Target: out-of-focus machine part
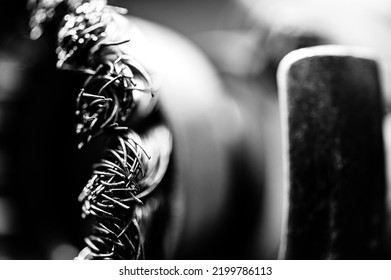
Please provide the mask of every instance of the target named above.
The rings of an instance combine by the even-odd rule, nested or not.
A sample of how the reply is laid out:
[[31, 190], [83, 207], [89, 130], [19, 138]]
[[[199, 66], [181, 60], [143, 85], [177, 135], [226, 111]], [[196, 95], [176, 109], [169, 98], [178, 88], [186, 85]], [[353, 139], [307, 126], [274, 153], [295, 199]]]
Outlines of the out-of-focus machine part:
[[[374, 51], [379, 68], [378, 73], [381, 92], [386, 101], [385, 108], [389, 102], [390, 82], [388, 78], [391, 63], [388, 37], [391, 27], [388, 20], [390, 3], [380, 0], [375, 3], [371, 1], [300, 1], [236, 0], [228, 3], [218, 19], [215, 29], [200, 34], [194, 37], [195, 41], [208, 55], [218, 70], [228, 88], [228, 92], [238, 102], [249, 117], [245, 122], [248, 126], [253, 122], [250, 150], [263, 152], [257, 159], [264, 163], [257, 165], [258, 170], [262, 170], [265, 179], [263, 184], [257, 184], [267, 195], [262, 210], [258, 212], [260, 217], [272, 217], [273, 223], [269, 223], [267, 228], [274, 228], [274, 234], [286, 229], [285, 220], [281, 220], [280, 212], [282, 192], [282, 152], [279, 147], [281, 141], [277, 82], [276, 77], [277, 68], [282, 58], [293, 50], [319, 45], [340, 44], [352, 46], [364, 46]], [[267, 247], [261, 244], [268, 240], [267, 245], [276, 241], [259, 235], [259, 240], [257, 250], [259, 258], [266, 255]], [[374, 110], [384, 113], [384, 107], [378, 105]], [[364, 253], [356, 258], [366, 258]], [[362, 71], [369, 71], [364, 64]], [[276, 226], [280, 221], [284, 228]], [[259, 226], [259, 233], [265, 229]], [[385, 124], [387, 137], [389, 130]], [[368, 253], [367, 257], [375, 257]], [[273, 205], [267, 204], [273, 201]]]

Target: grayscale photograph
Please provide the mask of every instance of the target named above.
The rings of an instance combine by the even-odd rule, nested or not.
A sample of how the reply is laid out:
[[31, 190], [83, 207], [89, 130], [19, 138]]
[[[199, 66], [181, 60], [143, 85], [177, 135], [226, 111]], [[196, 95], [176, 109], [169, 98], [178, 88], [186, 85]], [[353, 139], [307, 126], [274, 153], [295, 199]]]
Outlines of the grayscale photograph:
[[[381, 0], [196, 0], [2, 0], [0, 11], [0, 260], [363, 260], [391, 260], [391, 196], [390, 192], [391, 126], [391, 1]], [[208, 270], [210, 275], [271, 275], [272, 267], [242, 267], [216, 266]], [[119, 268], [119, 276], [136, 273], [129, 263]]]

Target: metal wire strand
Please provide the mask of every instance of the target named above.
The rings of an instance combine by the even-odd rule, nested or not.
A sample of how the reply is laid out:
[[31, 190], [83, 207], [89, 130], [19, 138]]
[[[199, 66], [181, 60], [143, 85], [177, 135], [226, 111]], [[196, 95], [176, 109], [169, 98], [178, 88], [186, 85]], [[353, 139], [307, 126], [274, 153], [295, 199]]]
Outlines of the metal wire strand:
[[[100, 134], [104, 133], [114, 140], [103, 153], [101, 161], [93, 166], [93, 174], [79, 196], [79, 200], [82, 204], [82, 218], [92, 218], [92, 229], [89, 236], [85, 238], [86, 248], [79, 254], [84, 259], [139, 259], [144, 257], [142, 226], [146, 219], [142, 211], [152, 211], [144, 204], [143, 199], [150, 194], [161, 180], [166, 170], [171, 149], [171, 134], [165, 129], [157, 129], [150, 138], [159, 144], [152, 148], [154, 160], [149, 161], [151, 157], [141, 145], [154, 146], [149, 142], [143, 143], [137, 133], [129, 129], [128, 122], [140, 102], [140, 92], [154, 97], [151, 78], [138, 61], [117, 46], [129, 43], [129, 38], [113, 42], [108, 41], [107, 26], [113, 22], [113, 14], [126, 12], [120, 8], [108, 6], [105, 0], [54, 0], [50, 1], [30, 0], [33, 12], [32, 28], [38, 28], [39, 37], [42, 32], [42, 25], [50, 17], [42, 18], [45, 11], [55, 12], [60, 3], [67, 5], [67, 11], [58, 34], [57, 68], [81, 72], [88, 75], [77, 97], [76, 104], [76, 132], [79, 138], [79, 149]], [[133, 92], [138, 91], [136, 99]]]
[[[88, 77], [79, 93], [76, 104], [76, 114], [77, 118], [76, 131], [80, 138], [79, 147], [83, 146], [96, 136], [111, 128], [116, 124], [124, 125], [138, 105], [134, 101], [133, 94], [134, 90], [153, 95], [151, 78], [137, 61], [129, 56], [116, 51], [119, 45], [129, 43], [129, 38], [116, 42], [106, 42], [106, 30], [112, 19], [112, 14], [116, 11], [104, 5], [91, 5], [91, 3], [83, 3], [74, 12], [65, 16], [63, 26], [59, 32], [58, 62], [56, 66], [62, 69], [69, 69], [86, 73]], [[138, 87], [136, 83], [136, 78], [145, 81], [146, 86]]]
[[122, 136], [117, 136], [114, 144], [104, 152], [101, 161], [93, 166], [93, 175], [84, 188], [79, 197], [79, 201], [83, 204], [82, 209], [82, 218], [93, 217], [93, 227], [90, 236], [84, 239], [91, 252], [90, 257], [94, 259], [139, 259], [143, 254], [140, 228], [134, 211], [136, 206], [144, 203], [137, 196], [147, 188], [139, 183], [145, 173], [143, 169], [143, 157], [147, 158], [145, 152], [140, 145], [140, 139], [137, 134], [132, 131], [128, 133], [126, 139]]

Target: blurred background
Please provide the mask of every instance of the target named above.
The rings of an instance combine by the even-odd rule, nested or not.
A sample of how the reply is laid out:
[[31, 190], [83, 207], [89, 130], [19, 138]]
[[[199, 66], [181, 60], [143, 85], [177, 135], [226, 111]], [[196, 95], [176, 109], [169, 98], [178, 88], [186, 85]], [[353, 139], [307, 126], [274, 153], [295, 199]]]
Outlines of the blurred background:
[[[259, 0], [202, 0], [196, 1], [164, 0], [113, 1], [108, 4], [127, 8], [129, 14], [167, 27], [177, 33], [184, 40], [195, 46], [200, 55], [210, 64], [223, 90], [223, 97], [235, 103], [240, 115], [241, 141], [229, 149], [230, 173], [230, 183], [226, 186], [237, 199], [228, 198], [229, 209], [242, 209], [230, 212], [232, 220], [243, 220], [242, 227], [234, 232], [241, 247], [227, 254], [207, 253], [200, 249], [200, 253], [188, 254], [181, 252], [178, 256], [185, 258], [262, 258], [273, 259], [277, 257], [281, 222], [282, 176], [281, 166], [280, 127], [276, 80], [276, 71], [281, 58], [294, 49], [321, 44], [341, 44], [371, 47], [378, 56], [386, 109], [391, 101], [391, 2], [384, 0], [359, 1]], [[10, 1], [2, 0], [0, 14], [0, 259], [73, 259], [83, 246], [83, 239], [86, 229], [80, 217], [80, 206], [76, 198], [88, 178], [90, 165], [94, 158], [78, 153], [74, 130], [74, 103], [81, 79], [71, 73], [60, 73], [55, 68], [56, 57], [52, 50], [56, 43], [54, 37], [48, 36], [35, 41], [29, 40], [28, 15], [25, 1]], [[72, 79], [73, 83], [63, 83], [64, 79]], [[213, 249], [219, 251], [223, 245], [218, 245]]]

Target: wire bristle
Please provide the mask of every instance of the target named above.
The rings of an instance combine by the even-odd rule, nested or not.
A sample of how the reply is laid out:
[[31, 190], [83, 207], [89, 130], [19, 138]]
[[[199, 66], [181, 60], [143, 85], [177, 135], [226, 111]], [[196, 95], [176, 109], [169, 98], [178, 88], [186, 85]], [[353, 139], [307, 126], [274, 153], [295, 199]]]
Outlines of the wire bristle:
[[[85, 238], [86, 248], [81, 251], [79, 257], [85, 259], [137, 259], [144, 258], [144, 239], [141, 225], [145, 223], [146, 217], [145, 211], [152, 211], [143, 202], [160, 181], [166, 169], [171, 147], [170, 135], [162, 140], [169, 148], [161, 148], [161, 154], [165, 159], [156, 160], [160, 155], [155, 155], [155, 161], [148, 162], [151, 158], [142, 145], [151, 145], [148, 141], [144, 143], [137, 133], [129, 129], [129, 121], [136, 117], [132, 115], [140, 103], [146, 104], [143, 93], [151, 94], [148, 98], [154, 97], [151, 78], [138, 61], [128, 54], [123, 52], [119, 45], [131, 43], [129, 37], [113, 42], [109, 41], [108, 26], [112, 23], [115, 14], [124, 13], [124, 9], [108, 6], [105, 0], [56, 0], [50, 1], [30, 0], [32, 37], [39, 37], [43, 32], [43, 25], [51, 20], [60, 4], [65, 4], [66, 12], [58, 34], [57, 65], [59, 69], [72, 70], [88, 75], [77, 97], [76, 104], [76, 133], [79, 138], [79, 149], [101, 134], [105, 134], [112, 142], [103, 153], [100, 161], [93, 166], [92, 176], [80, 194], [79, 200], [82, 204], [82, 218], [92, 218], [92, 229], [90, 235]], [[150, 174], [145, 170], [158, 171]], [[133, 97], [136, 90], [138, 93], [137, 98]], [[47, 10], [51, 12], [42, 17]], [[60, 18], [64, 15], [55, 15]], [[151, 102], [152, 109], [155, 103]]]

